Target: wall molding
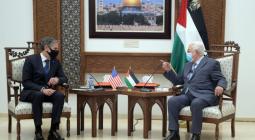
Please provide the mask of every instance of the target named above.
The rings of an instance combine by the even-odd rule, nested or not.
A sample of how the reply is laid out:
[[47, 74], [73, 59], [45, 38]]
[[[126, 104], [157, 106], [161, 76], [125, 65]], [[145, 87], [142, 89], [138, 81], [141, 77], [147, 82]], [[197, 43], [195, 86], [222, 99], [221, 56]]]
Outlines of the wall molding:
[[[110, 73], [114, 66], [118, 72], [119, 73], [126, 73], [130, 65], [132, 69], [135, 73], [142, 74], [146, 73], [149, 74], [151, 73], [161, 64], [159, 60], [163, 60], [168, 61], [170, 60], [170, 54], [168, 53], [124, 53], [120, 52], [112, 53], [87, 52], [83, 52], [85, 53], [82, 53], [81, 68], [82, 69], [81, 74], [81, 78], [85, 78], [85, 73]], [[160, 67], [156, 72], [157, 73], [163, 73], [163, 71]]]

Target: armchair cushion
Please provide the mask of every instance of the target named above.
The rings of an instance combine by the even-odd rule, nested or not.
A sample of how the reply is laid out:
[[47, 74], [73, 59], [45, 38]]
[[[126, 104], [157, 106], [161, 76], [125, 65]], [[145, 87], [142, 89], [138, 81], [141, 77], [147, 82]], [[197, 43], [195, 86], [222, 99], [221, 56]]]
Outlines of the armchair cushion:
[[[16, 114], [17, 115], [28, 114], [32, 114], [32, 104], [28, 102], [25, 102], [19, 101], [17, 106], [15, 108], [15, 101], [13, 100], [11, 100], [8, 105], [8, 107], [9, 111], [10, 111]], [[43, 105], [43, 113], [51, 113], [52, 111], [52, 103], [44, 102]], [[71, 106], [66, 102], [65, 102], [63, 107], [63, 111], [61, 112], [71, 112]]]
[[22, 79], [22, 73], [23, 67], [25, 60], [25, 58], [21, 58], [23, 59], [14, 60], [11, 62], [12, 68], [12, 79], [16, 81], [20, 81], [21, 83]]
[[232, 55], [230, 56], [224, 57], [216, 59], [217, 60], [219, 61], [221, 69], [221, 71], [225, 78], [226, 78], [227, 84], [226, 90], [229, 90], [231, 88], [232, 82], [232, 75], [233, 61], [233, 57]]
[[[232, 102], [223, 102], [222, 107], [222, 113], [220, 110], [218, 105], [216, 106], [207, 107], [203, 109], [203, 117], [206, 118], [210, 118], [219, 119], [221, 118], [229, 115], [235, 113], [235, 108]], [[191, 116], [190, 106], [188, 106], [184, 107], [180, 112], [180, 115], [185, 116]]]

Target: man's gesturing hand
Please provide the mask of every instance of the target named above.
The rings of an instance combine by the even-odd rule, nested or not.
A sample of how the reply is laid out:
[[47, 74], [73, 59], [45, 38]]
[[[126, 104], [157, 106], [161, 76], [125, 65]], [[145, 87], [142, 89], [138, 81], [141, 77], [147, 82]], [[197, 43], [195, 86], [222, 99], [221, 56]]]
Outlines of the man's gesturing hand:
[[162, 60], [160, 60], [162, 64], [162, 68], [166, 71], [170, 71], [171, 69], [171, 64]]

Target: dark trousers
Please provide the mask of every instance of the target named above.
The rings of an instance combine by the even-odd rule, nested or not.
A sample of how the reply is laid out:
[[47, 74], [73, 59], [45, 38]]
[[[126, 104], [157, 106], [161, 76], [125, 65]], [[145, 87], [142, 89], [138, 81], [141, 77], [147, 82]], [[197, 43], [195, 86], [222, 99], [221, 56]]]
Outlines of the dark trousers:
[[192, 115], [192, 123], [191, 132], [196, 134], [200, 134], [201, 133], [202, 125], [202, 111], [205, 107], [209, 106], [209, 102], [208, 104], [205, 100], [198, 98], [195, 97], [188, 92], [187, 94], [183, 94], [178, 96], [174, 96], [170, 98], [169, 97], [168, 104], [169, 124], [169, 130], [172, 130], [179, 131], [179, 125], [178, 123], [179, 113], [182, 108], [186, 106], [190, 106], [191, 111]]
[[52, 118], [51, 123], [57, 125], [60, 123], [60, 119], [64, 103], [64, 94], [60, 93], [61, 92], [56, 92], [51, 95], [52, 96], [47, 96], [40, 92], [35, 91], [35, 92], [29, 94], [26, 99], [25, 101], [33, 103], [32, 104], [32, 109], [34, 122], [35, 126], [41, 126], [42, 124], [42, 106], [43, 102], [50, 102], [53, 104], [52, 113]]

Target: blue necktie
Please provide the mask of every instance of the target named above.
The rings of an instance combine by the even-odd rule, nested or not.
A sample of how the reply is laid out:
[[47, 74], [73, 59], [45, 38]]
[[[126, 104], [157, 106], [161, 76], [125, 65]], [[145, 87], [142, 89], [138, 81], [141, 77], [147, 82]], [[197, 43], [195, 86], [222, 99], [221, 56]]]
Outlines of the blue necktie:
[[45, 60], [45, 64], [46, 64], [44, 67], [45, 76], [47, 76], [49, 72], [50, 68], [50, 63], [49, 65], [50, 61], [49, 60]]
[[[197, 65], [195, 62], [192, 66], [191, 70], [187, 76], [187, 77], [189, 81], [192, 77], [196, 68], [196, 64]], [[188, 92], [189, 88], [188, 86], [185, 91], [185, 94]]]
[[195, 62], [192, 66], [191, 70], [187, 76], [189, 81], [191, 79], [194, 73], [194, 71], [196, 67], [197, 64]]

